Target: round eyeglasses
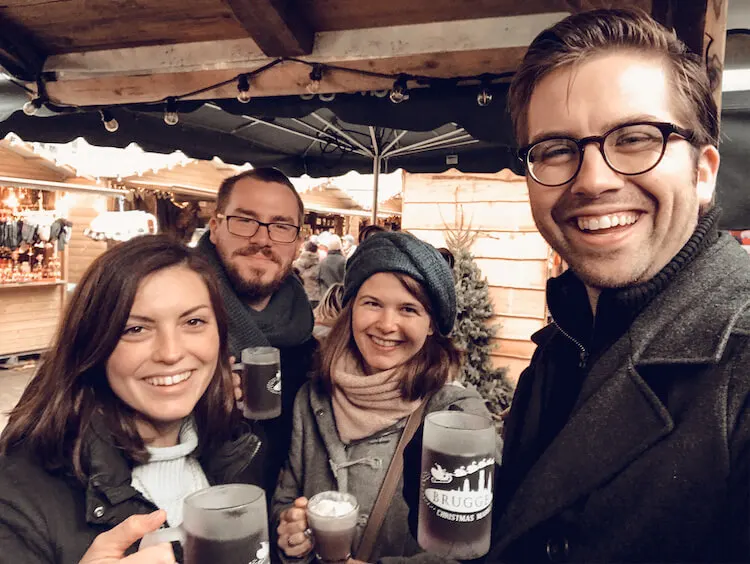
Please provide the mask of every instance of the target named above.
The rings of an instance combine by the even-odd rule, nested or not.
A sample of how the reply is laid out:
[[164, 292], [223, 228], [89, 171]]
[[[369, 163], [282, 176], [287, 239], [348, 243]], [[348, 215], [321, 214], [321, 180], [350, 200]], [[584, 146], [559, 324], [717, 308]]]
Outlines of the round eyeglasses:
[[561, 186], [573, 180], [579, 172], [582, 165], [584, 148], [589, 144], [595, 143], [608, 166], [615, 172], [625, 175], [636, 175], [645, 173], [656, 167], [663, 157], [671, 135], [675, 134], [690, 142], [693, 138], [693, 132], [667, 122], [647, 122], [643, 121], [620, 125], [599, 136], [592, 136], [579, 139], [562, 136], [548, 137], [518, 150], [519, 159], [523, 161], [530, 176], [539, 184], [550, 187]]
[[291, 224], [275, 222], [267, 223], [251, 218], [240, 216], [217, 214], [216, 217], [220, 219], [226, 219], [227, 224], [227, 228], [230, 234], [240, 237], [249, 238], [255, 236], [261, 226], [266, 227], [270, 239], [275, 242], [282, 243], [289, 243], [293, 242], [297, 239], [300, 229], [299, 227]]

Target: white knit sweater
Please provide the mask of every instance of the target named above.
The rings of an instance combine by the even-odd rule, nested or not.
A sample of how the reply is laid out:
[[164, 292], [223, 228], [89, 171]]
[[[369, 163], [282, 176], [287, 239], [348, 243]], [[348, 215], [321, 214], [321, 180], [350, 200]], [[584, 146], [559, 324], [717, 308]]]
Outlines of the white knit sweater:
[[146, 447], [150, 455], [149, 462], [135, 467], [132, 472], [131, 485], [158, 507], [167, 511], [167, 520], [170, 526], [177, 526], [183, 522], [183, 501], [187, 495], [209, 486], [208, 481], [197, 459], [191, 455], [198, 446], [198, 439], [193, 419], [190, 417], [185, 419], [181, 428], [177, 445], [170, 447]]

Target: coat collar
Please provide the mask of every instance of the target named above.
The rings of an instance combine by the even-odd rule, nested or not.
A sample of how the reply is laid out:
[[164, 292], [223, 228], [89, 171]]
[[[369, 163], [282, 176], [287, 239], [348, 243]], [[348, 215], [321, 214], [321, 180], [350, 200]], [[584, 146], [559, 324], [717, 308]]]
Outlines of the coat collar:
[[[524, 533], [568, 507], [584, 495], [605, 483], [652, 445], [671, 432], [675, 424], [669, 412], [639, 372], [640, 367], [658, 364], [716, 364], [721, 359], [732, 331], [750, 334], [750, 316], [745, 315], [750, 305], [750, 259], [731, 237], [724, 235], [683, 271], [635, 320], [626, 334], [613, 345], [592, 364], [570, 418], [557, 437], [528, 472], [499, 519], [492, 550], [498, 554]], [[542, 344], [554, 337], [558, 330], [548, 327], [535, 334], [534, 340]], [[511, 424], [508, 428], [508, 441], [516, 428]], [[537, 378], [535, 374], [529, 373], [526, 378]]]
[[638, 365], [669, 364], [677, 363], [692, 364], [715, 364], [720, 361], [732, 332], [744, 332], [750, 330], [746, 314], [750, 305], [750, 257], [730, 235], [721, 233], [718, 241], [691, 264], [673, 281], [673, 287], [659, 295], [650, 306], [634, 322], [631, 329], [633, 363]]

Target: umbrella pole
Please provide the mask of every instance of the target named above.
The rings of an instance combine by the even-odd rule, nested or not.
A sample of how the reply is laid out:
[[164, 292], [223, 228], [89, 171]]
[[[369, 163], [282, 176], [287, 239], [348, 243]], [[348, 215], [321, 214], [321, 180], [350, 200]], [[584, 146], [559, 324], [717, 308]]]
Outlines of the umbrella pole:
[[372, 216], [372, 225], [376, 225], [377, 223], [378, 204], [379, 180], [379, 176], [381, 165], [381, 159], [380, 155], [376, 154], [373, 160], [373, 193]]

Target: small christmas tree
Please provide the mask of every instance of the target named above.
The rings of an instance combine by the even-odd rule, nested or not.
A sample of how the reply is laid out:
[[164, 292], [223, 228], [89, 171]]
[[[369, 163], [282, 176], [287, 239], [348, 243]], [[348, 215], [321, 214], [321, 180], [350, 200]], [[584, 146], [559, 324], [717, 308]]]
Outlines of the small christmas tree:
[[489, 295], [488, 283], [469, 250], [479, 234], [464, 224], [463, 210], [457, 205], [457, 216], [458, 224], [454, 229], [446, 225], [446, 242], [455, 259], [454, 271], [457, 299], [457, 319], [452, 335], [457, 346], [465, 352], [465, 359], [458, 380], [468, 387], [473, 387], [487, 400], [493, 413], [498, 414], [509, 405], [513, 392], [513, 387], [505, 376], [506, 369], [492, 367], [491, 354], [493, 345], [491, 341], [500, 325], [489, 323], [495, 312]]

